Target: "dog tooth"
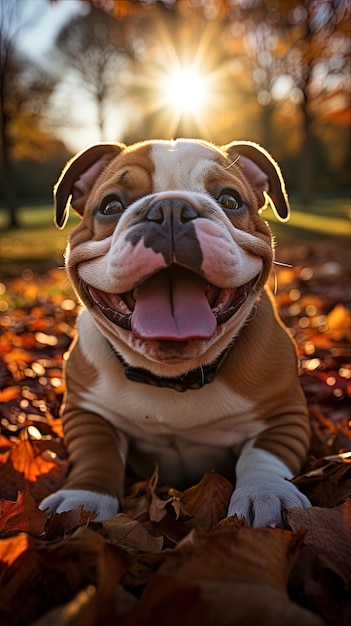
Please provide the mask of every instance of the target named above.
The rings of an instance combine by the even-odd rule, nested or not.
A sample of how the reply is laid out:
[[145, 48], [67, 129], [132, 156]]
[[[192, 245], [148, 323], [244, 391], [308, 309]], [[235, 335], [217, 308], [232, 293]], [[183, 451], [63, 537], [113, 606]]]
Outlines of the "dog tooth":
[[135, 287], [132, 292], [132, 296], [135, 301], [137, 300], [139, 293], [139, 288], [137, 287]]

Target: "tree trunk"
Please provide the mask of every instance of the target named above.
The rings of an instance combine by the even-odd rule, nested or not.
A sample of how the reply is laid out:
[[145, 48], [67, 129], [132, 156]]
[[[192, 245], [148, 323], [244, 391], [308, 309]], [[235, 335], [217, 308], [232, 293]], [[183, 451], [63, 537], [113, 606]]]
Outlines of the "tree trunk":
[[314, 186], [313, 182], [314, 178], [314, 166], [313, 162], [314, 158], [313, 149], [313, 141], [311, 128], [312, 124], [312, 120], [309, 114], [308, 107], [308, 99], [306, 94], [304, 92], [304, 98], [301, 106], [302, 120], [302, 126], [303, 138], [301, 144], [299, 163], [299, 193], [301, 200], [304, 204], [310, 204], [313, 199], [313, 190]]
[[7, 135], [8, 125], [4, 109], [2, 109], [1, 118], [1, 184], [5, 208], [8, 214], [8, 226], [11, 228], [19, 228], [20, 224], [19, 225], [18, 209], [19, 209], [14, 181], [13, 167], [10, 156], [10, 143]]
[[274, 105], [270, 104], [266, 106], [261, 106], [261, 141], [263, 146], [269, 151], [273, 151], [274, 145], [274, 136], [272, 124], [272, 120], [274, 109]]

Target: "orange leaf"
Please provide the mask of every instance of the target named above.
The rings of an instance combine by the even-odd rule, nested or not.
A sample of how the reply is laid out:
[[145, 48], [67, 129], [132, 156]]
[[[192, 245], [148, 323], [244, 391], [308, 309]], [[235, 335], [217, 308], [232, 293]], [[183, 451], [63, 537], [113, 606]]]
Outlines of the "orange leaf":
[[34, 539], [30, 537], [27, 533], [23, 532], [12, 537], [0, 540], [0, 581], [2, 578], [2, 570], [5, 570], [4, 565], [11, 566], [30, 546], [34, 544]]
[[14, 500], [17, 496], [17, 492], [20, 490], [28, 489], [36, 500], [39, 501], [52, 492], [59, 488], [62, 484], [68, 470], [68, 460], [60, 460], [55, 453], [46, 450], [42, 453], [39, 445], [34, 441], [23, 438], [16, 446], [0, 455], [0, 496], [9, 500]]
[[44, 532], [44, 528], [48, 517], [46, 513], [38, 509], [35, 501], [28, 491], [20, 491], [16, 502], [6, 501], [4, 500], [0, 501], [0, 535], [4, 536], [21, 531], [25, 531], [33, 535], [39, 536]]
[[14, 443], [4, 435], [0, 434], [0, 453], [3, 452], [10, 450], [14, 445]]
[[20, 394], [21, 388], [20, 386], [10, 386], [2, 390], [0, 390], [0, 402], [2, 403], [9, 402], [12, 400], [19, 398]]
[[11, 459], [14, 470], [22, 473], [26, 481], [31, 482], [35, 482], [40, 475], [46, 474], [57, 467], [57, 462], [48, 458], [44, 459], [34, 442], [28, 439], [24, 439], [11, 451]]

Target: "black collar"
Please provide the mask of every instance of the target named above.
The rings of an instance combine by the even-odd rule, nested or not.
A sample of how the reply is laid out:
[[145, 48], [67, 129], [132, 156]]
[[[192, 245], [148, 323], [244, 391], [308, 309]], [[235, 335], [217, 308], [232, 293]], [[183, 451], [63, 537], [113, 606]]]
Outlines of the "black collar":
[[157, 376], [145, 369], [130, 367], [118, 353], [116, 353], [124, 368], [124, 374], [130, 381], [140, 383], [147, 384], [159, 387], [167, 387], [179, 392], [200, 389], [213, 381], [222, 365], [232, 346], [228, 346], [213, 363], [192, 370], [183, 375], [170, 378]]

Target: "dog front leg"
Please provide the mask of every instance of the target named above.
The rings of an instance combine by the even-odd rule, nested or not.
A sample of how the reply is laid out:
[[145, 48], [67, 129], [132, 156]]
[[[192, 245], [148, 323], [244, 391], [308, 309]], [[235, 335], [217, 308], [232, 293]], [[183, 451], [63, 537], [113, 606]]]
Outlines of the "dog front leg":
[[71, 466], [70, 472], [64, 488], [45, 498], [38, 507], [43, 510], [47, 509], [58, 512], [66, 511], [81, 505], [92, 513], [95, 520], [102, 520], [110, 518], [118, 512], [123, 494], [126, 455], [128, 446], [127, 439], [123, 434], [119, 432], [106, 420], [93, 413], [86, 413], [79, 409], [66, 410], [63, 418], [65, 433], [65, 441], [68, 450]]
[[254, 527], [284, 527], [282, 513], [284, 508], [307, 508], [311, 506], [307, 497], [303, 494], [289, 481], [293, 476], [288, 467], [279, 459], [271, 453], [263, 449], [255, 448], [251, 440], [242, 449], [236, 468], [236, 487], [231, 498], [228, 510], [228, 516], [235, 515], [243, 517]]

